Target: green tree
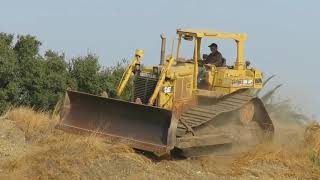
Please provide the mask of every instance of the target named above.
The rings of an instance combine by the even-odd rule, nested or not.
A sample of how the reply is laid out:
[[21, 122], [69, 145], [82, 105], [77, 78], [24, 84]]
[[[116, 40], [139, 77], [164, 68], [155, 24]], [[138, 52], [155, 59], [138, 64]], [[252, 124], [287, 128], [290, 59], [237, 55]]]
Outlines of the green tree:
[[[4, 112], [10, 105], [22, 105], [31, 106], [37, 109], [46, 110], [53, 110], [57, 102], [62, 99], [65, 91], [68, 88], [92, 94], [99, 95], [105, 90], [111, 97], [115, 97], [116, 88], [127, 65], [127, 61], [123, 60], [114, 66], [102, 68], [98, 61], [98, 57], [91, 54], [81, 57], [72, 58], [70, 62], [66, 63], [64, 54], [60, 54], [51, 50], [47, 50], [43, 56], [39, 52], [41, 42], [36, 37], [29, 35], [19, 35], [15, 44], [13, 43], [14, 37], [12, 34], [0, 33], [0, 113]], [[129, 99], [131, 95], [132, 85], [131, 81], [125, 90], [121, 99]]]
[[13, 41], [14, 35], [12, 34], [5, 33], [1, 32], [0, 35], [0, 40], [4, 42], [7, 47], [11, 47]]
[[12, 34], [0, 33], [0, 114], [6, 110], [14, 99], [16, 98], [15, 94], [18, 89], [17, 84], [17, 62], [15, 53], [11, 45], [13, 40], [13, 36]]
[[[124, 72], [128, 65], [128, 61], [125, 59], [120, 60], [122, 61], [117, 62], [117, 64], [113, 66], [105, 67], [103, 71], [101, 73], [101, 82], [100, 82], [105, 90], [106, 90], [110, 97], [116, 97], [116, 88], [118, 85]], [[125, 89], [120, 98], [126, 100], [130, 100], [131, 97], [133, 84], [132, 81], [129, 81]]]
[[42, 109], [48, 110], [52, 110], [58, 101], [62, 99], [64, 93], [67, 87], [67, 65], [65, 61], [65, 57], [64, 54], [59, 54], [51, 50], [48, 50], [45, 54], [44, 60], [43, 63], [43, 72], [44, 72], [41, 83], [41, 90], [36, 92], [34, 95], [36, 97], [34, 98], [35, 102], [32, 102], [34, 105]]
[[71, 61], [70, 67], [69, 68], [70, 78], [74, 80], [76, 84], [76, 88], [78, 91], [85, 92], [92, 94], [99, 95], [104, 91], [103, 86], [100, 82], [101, 82], [100, 70], [101, 66], [98, 63], [98, 59], [95, 55], [89, 54], [87, 56], [74, 58]]
[[18, 36], [18, 40], [15, 45], [14, 48], [15, 51], [19, 61], [28, 60], [32, 60], [37, 58], [38, 55], [39, 57], [39, 47], [41, 46], [41, 42], [34, 36], [28, 35], [20, 35], [22, 36]]
[[22, 35], [17, 37], [18, 38], [16, 43], [13, 48], [17, 57], [18, 63], [18, 75], [19, 79], [18, 100], [13, 104], [20, 105], [26, 105], [33, 106], [38, 108], [42, 104], [38, 96], [39, 93], [41, 93], [43, 84], [45, 80], [44, 77], [45, 73], [44, 72], [44, 63], [43, 59], [39, 54], [39, 50], [41, 42], [36, 39], [36, 37], [29, 35]]

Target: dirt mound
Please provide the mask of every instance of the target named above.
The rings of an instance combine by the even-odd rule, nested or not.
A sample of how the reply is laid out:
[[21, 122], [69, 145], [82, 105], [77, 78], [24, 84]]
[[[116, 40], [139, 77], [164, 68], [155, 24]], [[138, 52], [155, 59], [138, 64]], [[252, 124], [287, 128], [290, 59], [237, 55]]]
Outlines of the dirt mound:
[[314, 124], [306, 128], [296, 124], [276, 124], [276, 133], [273, 141], [257, 146], [249, 152], [222, 156], [214, 156], [192, 159], [174, 159], [160, 160], [147, 156], [121, 144], [112, 144], [94, 134], [86, 136], [65, 133], [54, 128], [57, 119], [44, 112], [36, 112], [29, 108], [16, 108], [7, 113], [5, 117], [0, 120], [0, 156], [1, 160], [0, 167], [0, 178], [29, 179], [149, 179], [263, 179], [317, 179], [320, 175], [319, 151], [320, 139], [320, 124]]

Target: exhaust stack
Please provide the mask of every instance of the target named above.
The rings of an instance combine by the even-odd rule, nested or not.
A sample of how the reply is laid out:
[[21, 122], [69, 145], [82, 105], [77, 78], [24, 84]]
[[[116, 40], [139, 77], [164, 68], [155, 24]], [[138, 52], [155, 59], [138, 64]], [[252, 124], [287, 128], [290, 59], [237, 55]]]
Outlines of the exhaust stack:
[[160, 65], [164, 65], [165, 63], [165, 57], [166, 43], [166, 36], [163, 32], [160, 36], [161, 38], [161, 46], [160, 61]]

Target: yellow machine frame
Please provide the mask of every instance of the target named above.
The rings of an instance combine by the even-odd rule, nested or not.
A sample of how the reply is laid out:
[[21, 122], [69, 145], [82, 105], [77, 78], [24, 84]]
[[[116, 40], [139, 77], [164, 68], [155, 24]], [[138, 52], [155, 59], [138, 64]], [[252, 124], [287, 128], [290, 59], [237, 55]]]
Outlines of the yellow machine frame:
[[[239, 89], [246, 88], [251, 88], [258, 89], [262, 87], [262, 83], [254, 83], [256, 78], [262, 78], [261, 72], [254, 69], [247, 69], [244, 63], [244, 49], [243, 44], [247, 37], [245, 33], [230, 33], [206, 30], [192, 29], [177, 29], [178, 43], [176, 53], [176, 59], [179, 59], [182, 39], [193, 40], [194, 42], [193, 64], [188, 63], [184, 63], [184, 65], [174, 65], [174, 56], [172, 55], [168, 58], [166, 64], [160, 64], [161, 70], [158, 77], [158, 81], [154, 91], [148, 101], [148, 105], [154, 105], [157, 99], [157, 106], [168, 109], [172, 108], [178, 104], [183, 104], [192, 99], [193, 95], [215, 91], [216, 93], [227, 94], [231, 93]], [[205, 88], [206, 92], [198, 89], [198, 65], [200, 57], [200, 47], [202, 38], [221, 39], [231, 39], [236, 42], [237, 54], [235, 63], [232, 69], [226, 67], [222, 68], [218, 68], [213, 65], [205, 65], [206, 69], [205, 79], [209, 87]], [[140, 64], [140, 61], [143, 55], [143, 51], [138, 49], [137, 49], [134, 57], [124, 74], [117, 89], [117, 95], [120, 96], [134, 70], [136, 64]], [[184, 98], [175, 98], [174, 104], [172, 101], [177, 94], [176, 89], [179, 85], [176, 84], [176, 80], [180, 78], [184, 79], [188, 76], [191, 84], [180, 88], [185, 89]], [[233, 82], [237, 82], [249, 77], [251, 84], [244, 85], [242, 84], [238, 86], [233, 84]], [[159, 90], [167, 86], [175, 87], [174, 93], [165, 93]], [[152, 68], [145, 67], [144, 72], [152, 73]], [[193, 70], [189, 69], [193, 67]]]

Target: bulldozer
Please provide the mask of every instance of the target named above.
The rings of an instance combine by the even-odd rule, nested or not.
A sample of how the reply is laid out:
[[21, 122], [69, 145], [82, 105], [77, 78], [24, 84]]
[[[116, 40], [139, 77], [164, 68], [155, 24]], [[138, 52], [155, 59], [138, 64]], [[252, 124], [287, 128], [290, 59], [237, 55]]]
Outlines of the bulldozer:
[[[272, 136], [274, 129], [272, 121], [262, 101], [256, 94], [263, 86], [263, 79], [262, 72], [250, 66], [244, 59], [244, 42], [247, 37], [245, 33], [231, 33], [208, 30], [192, 29], [177, 29], [177, 46], [173, 43], [171, 54], [166, 55], [166, 39], [165, 34], [161, 35], [161, 44], [160, 63], [153, 66], [142, 66], [141, 61], [144, 55], [143, 50], [137, 49], [133, 58], [126, 69], [116, 90], [116, 95], [120, 96], [130, 81], [133, 85], [132, 100], [126, 101], [116, 97], [99, 96], [71, 90], [67, 90], [60, 116], [59, 128], [80, 132], [93, 132], [109, 138], [112, 142], [124, 143], [133, 148], [153, 153], [159, 156], [175, 152], [179, 152], [185, 156], [189, 157], [209, 154], [222, 146], [232, 148], [237, 146], [246, 147], [251, 147]], [[217, 67], [211, 64], [204, 64], [200, 55], [201, 43], [203, 39], [230, 39], [235, 41], [236, 47], [236, 58], [234, 64]], [[182, 44], [186, 42], [191, 42], [193, 50], [191, 59], [186, 60], [180, 57]]]

